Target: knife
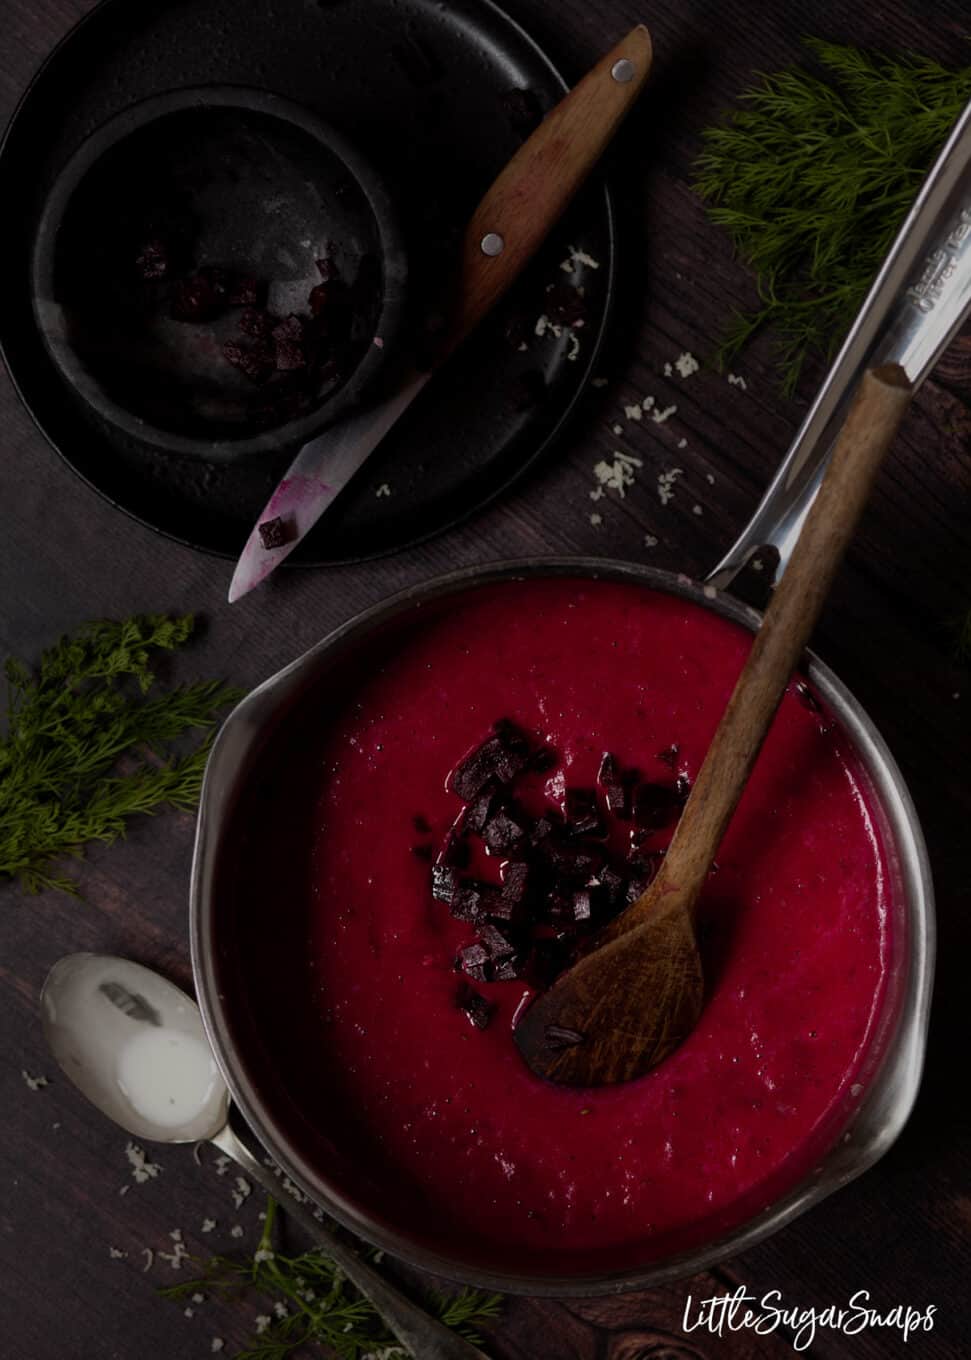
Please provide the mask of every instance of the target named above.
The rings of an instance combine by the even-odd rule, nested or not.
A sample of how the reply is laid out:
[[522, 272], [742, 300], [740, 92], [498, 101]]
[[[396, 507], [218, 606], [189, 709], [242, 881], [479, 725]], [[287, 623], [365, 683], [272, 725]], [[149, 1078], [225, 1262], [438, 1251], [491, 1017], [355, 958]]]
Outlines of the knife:
[[[262, 582], [284, 561], [333, 502], [438, 369], [519, 277], [588, 177], [643, 87], [651, 66], [652, 46], [647, 28], [640, 24], [597, 64], [549, 114], [502, 171], [477, 208], [463, 239], [454, 311], [446, 334], [437, 346], [434, 362], [428, 369], [409, 368], [386, 400], [361, 411], [304, 445], [264, 509], [245, 546], [231, 582], [228, 598], [232, 604]], [[277, 520], [275, 536], [286, 540], [267, 548], [259, 528]]]

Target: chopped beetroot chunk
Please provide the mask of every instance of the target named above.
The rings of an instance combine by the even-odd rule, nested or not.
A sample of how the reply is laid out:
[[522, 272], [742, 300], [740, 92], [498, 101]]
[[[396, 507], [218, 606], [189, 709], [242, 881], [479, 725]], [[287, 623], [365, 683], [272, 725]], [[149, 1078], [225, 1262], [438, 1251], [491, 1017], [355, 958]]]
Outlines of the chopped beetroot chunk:
[[307, 368], [307, 357], [302, 344], [289, 340], [276, 340], [276, 366], [279, 371], [293, 371]]
[[268, 341], [260, 341], [248, 346], [232, 340], [224, 342], [223, 353], [228, 362], [238, 369], [254, 384], [262, 384], [269, 380], [276, 367], [276, 359], [274, 347]]
[[239, 316], [238, 325], [240, 330], [254, 338], [267, 338], [271, 333], [276, 322], [275, 318], [269, 313], [263, 310], [251, 306], [245, 308]]
[[526, 840], [526, 829], [522, 820], [516, 817], [511, 809], [499, 807], [488, 819], [483, 830], [483, 838], [488, 852], [493, 855], [510, 853]]
[[510, 783], [527, 763], [527, 754], [507, 744], [500, 735], [496, 735], [486, 741], [461, 762], [452, 774], [452, 789], [463, 801], [470, 802], [491, 782]]
[[305, 326], [301, 318], [294, 314], [290, 314], [273, 328], [272, 335], [277, 342], [287, 341], [302, 343], [305, 337]]
[[458, 875], [455, 869], [441, 863], [436, 863], [432, 868], [431, 878], [432, 888], [432, 896], [437, 900], [451, 906], [459, 884]]
[[459, 960], [461, 968], [466, 974], [476, 980], [485, 980], [488, 965], [491, 961], [491, 956], [486, 948], [478, 942], [465, 947], [459, 951]]
[[[686, 775], [679, 775], [674, 786], [639, 781], [635, 770], [624, 771], [611, 752], [603, 754], [595, 788], [565, 788], [562, 810], [548, 806], [535, 813], [536, 775], [556, 766], [556, 751], [534, 740], [515, 722], [505, 717], [494, 724], [491, 734], [459, 763], [450, 777], [450, 787], [466, 804], [445, 837], [432, 872], [432, 896], [449, 906], [454, 918], [473, 928], [475, 938], [458, 952], [456, 967], [476, 982], [496, 983], [526, 978], [535, 986], [547, 986], [576, 959], [594, 934], [643, 893], [656, 874], [664, 853], [654, 839], [676, 821], [690, 786]], [[469, 876], [469, 864], [485, 865], [484, 856], [502, 859], [497, 884]], [[619, 841], [629, 838], [630, 850], [625, 859]]]
[[483, 1030], [487, 1028], [491, 1020], [495, 1006], [466, 983], [461, 983], [456, 994], [456, 1004], [467, 1016], [470, 1021], [476, 1028]]
[[292, 522], [281, 517], [276, 517], [258, 524], [259, 534], [263, 547], [267, 550], [283, 546], [293, 538], [293, 527]]
[[605, 830], [595, 791], [590, 789], [567, 788], [565, 795], [565, 812], [567, 829], [574, 835], [599, 835]]

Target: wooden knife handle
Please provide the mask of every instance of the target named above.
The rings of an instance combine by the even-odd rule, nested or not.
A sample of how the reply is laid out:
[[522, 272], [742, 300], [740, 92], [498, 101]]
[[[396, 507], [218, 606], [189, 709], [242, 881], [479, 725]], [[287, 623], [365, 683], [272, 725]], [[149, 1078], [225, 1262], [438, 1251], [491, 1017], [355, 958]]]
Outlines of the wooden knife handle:
[[641, 25], [632, 30], [546, 117], [497, 178], [475, 212], [463, 241], [456, 308], [438, 355], [443, 360], [461, 343], [518, 277], [549, 234], [591, 172], [642, 89], [652, 62], [652, 44], [647, 28]]

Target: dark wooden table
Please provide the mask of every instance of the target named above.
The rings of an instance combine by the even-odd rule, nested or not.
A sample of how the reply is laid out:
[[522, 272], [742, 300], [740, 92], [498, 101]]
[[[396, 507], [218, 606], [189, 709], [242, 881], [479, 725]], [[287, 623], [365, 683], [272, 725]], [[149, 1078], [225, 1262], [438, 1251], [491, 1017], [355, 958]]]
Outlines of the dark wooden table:
[[[780, 398], [764, 349], [740, 360], [746, 391], [710, 371], [665, 380], [662, 368], [683, 350], [708, 354], [733, 305], [751, 300], [751, 283], [693, 197], [688, 184], [697, 133], [758, 68], [772, 69], [796, 57], [802, 31], [879, 47], [920, 49], [954, 63], [966, 61], [967, 0], [889, 0], [870, 6], [842, 0], [690, 0], [646, 6], [622, 0], [508, 0], [509, 7], [574, 74], [636, 19], [647, 19], [656, 36], [657, 74], [653, 90], [625, 133], [613, 166], [626, 237], [624, 299], [604, 377], [561, 442], [515, 491], [456, 531], [398, 557], [363, 566], [295, 574], [232, 609], [225, 604], [228, 565], [165, 541], [108, 507], [71, 474], [36, 431], [5, 377], [0, 384], [0, 652], [34, 659], [41, 647], [85, 619], [148, 610], [194, 611], [208, 622], [184, 669], [255, 684], [350, 615], [401, 587], [453, 567], [526, 554], [575, 552], [641, 560], [700, 575], [713, 564], [747, 518], [797, 423], [805, 402]], [[953, 624], [971, 605], [971, 389], [954, 363], [921, 390], [819, 630], [817, 646], [868, 708], [904, 769], [926, 829], [936, 876], [941, 948], [929, 1062], [917, 1108], [902, 1138], [877, 1168], [769, 1241], [708, 1275], [648, 1293], [573, 1304], [511, 1299], [493, 1342], [494, 1355], [541, 1360], [775, 1356], [791, 1353], [786, 1337], [683, 1335], [685, 1297], [720, 1294], [742, 1282], [756, 1295], [777, 1287], [790, 1302], [819, 1309], [868, 1287], [878, 1307], [938, 1305], [937, 1327], [912, 1339], [906, 1352], [936, 1359], [971, 1354], [968, 1278], [971, 1203], [967, 1081], [968, 840], [971, 678], [954, 658]], [[177, 1227], [192, 1252], [239, 1246], [230, 1229], [240, 1223], [251, 1247], [257, 1234], [258, 1195], [237, 1211], [210, 1158], [200, 1170], [187, 1150], [159, 1150], [162, 1175], [140, 1186], [131, 1179], [123, 1135], [88, 1107], [56, 1073], [40, 1034], [36, 997], [47, 967], [64, 952], [89, 949], [132, 955], [188, 983], [186, 896], [193, 820], [172, 815], [134, 826], [126, 842], [91, 856], [81, 871], [86, 902], [0, 890], [0, 1299], [0, 1353], [12, 1360], [156, 1360], [211, 1354], [212, 1337], [225, 1338], [227, 1355], [248, 1336], [255, 1308], [205, 1302], [191, 1319], [155, 1294], [155, 1285], [179, 1279], [163, 1261], [143, 1274], [143, 1248], [169, 1249]], [[89, 6], [86, 0], [1, 0], [0, 117], [5, 118], [48, 49]], [[623, 501], [609, 493], [591, 523], [592, 465], [616, 446], [640, 456], [644, 470]], [[898, 1334], [870, 1332], [849, 1339], [824, 1332], [812, 1354], [865, 1359], [905, 1354]], [[650, 392], [678, 407], [674, 419], [611, 431], [623, 403]], [[660, 505], [655, 477], [675, 464], [685, 470], [672, 503]], [[52, 1079], [31, 1091], [21, 1072]]]

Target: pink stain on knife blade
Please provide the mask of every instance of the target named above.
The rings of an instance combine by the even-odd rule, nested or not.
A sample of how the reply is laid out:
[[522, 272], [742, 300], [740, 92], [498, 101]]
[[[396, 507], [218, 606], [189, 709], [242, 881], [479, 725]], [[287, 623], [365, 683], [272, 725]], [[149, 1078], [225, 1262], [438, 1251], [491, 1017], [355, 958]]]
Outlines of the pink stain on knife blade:
[[[229, 602], [233, 603], [267, 578], [278, 564], [297, 546], [308, 526], [301, 523], [300, 510], [306, 506], [311, 510], [311, 524], [317, 516], [315, 512], [322, 496], [332, 490], [331, 484], [318, 478], [299, 475], [285, 477], [276, 488], [250, 536], [230, 587]], [[288, 542], [278, 547], [268, 549], [263, 546], [259, 530], [261, 525], [272, 519], [283, 518], [291, 514], [296, 519], [295, 530]]]

